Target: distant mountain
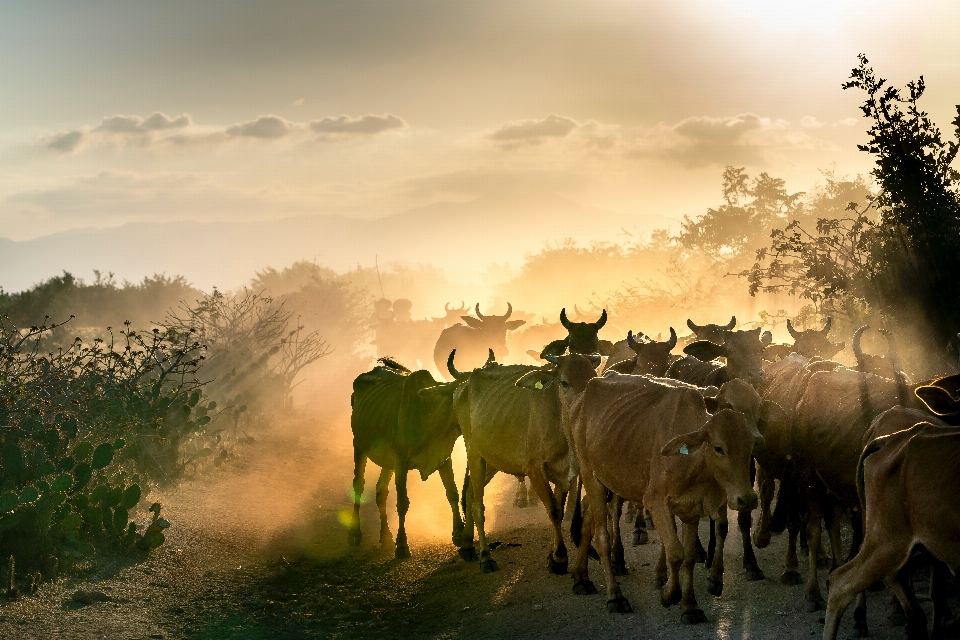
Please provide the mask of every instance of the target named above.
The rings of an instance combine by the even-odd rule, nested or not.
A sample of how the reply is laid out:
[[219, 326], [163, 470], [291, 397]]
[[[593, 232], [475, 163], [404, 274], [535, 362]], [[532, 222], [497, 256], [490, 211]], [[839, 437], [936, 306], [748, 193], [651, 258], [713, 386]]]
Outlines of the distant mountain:
[[486, 197], [465, 203], [436, 203], [374, 220], [355, 219], [338, 216], [301, 216], [266, 222], [214, 222], [131, 223], [113, 228], [80, 228], [19, 242], [0, 238], [0, 287], [9, 292], [21, 290], [65, 270], [89, 280], [94, 269], [115, 274], [118, 279], [138, 280], [153, 273], [182, 274], [200, 288], [231, 288], [247, 283], [256, 271], [268, 266], [282, 268], [297, 260], [315, 260], [321, 264], [341, 271], [358, 265], [388, 264], [392, 262], [429, 263], [444, 269], [453, 278], [471, 279], [491, 263], [521, 264], [524, 253], [540, 250], [545, 244], [571, 237], [582, 243], [619, 238], [622, 229], [645, 233], [674, 221], [662, 216], [629, 216], [583, 206], [559, 197]]

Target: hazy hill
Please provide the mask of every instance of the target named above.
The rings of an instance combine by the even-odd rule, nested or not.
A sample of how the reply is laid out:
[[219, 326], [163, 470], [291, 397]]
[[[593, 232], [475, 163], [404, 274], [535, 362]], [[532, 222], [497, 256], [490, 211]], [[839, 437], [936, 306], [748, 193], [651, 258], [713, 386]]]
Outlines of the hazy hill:
[[436, 203], [372, 221], [333, 216], [301, 216], [266, 222], [208, 222], [130, 223], [119, 227], [75, 229], [20, 242], [0, 238], [0, 286], [9, 291], [18, 291], [64, 270], [89, 280], [94, 269], [114, 273], [118, 279], [136, 280], [154, 273], [183, 274], [197, 286], [231, 288], [247, 282], [257, 270], [266, 266], [283, 267], [302, 258], [339, 270], [361, 265], [373, 265], [376, 256], [381, 265], [396, 261], [435, 264], [456, 278], [470, 279], [491, 263], [520, 263], [525, 252], [538, 250], [546, 243], [571, 237], [583, 242], [617, 239], [623, 228], [644, 233], [672, 222], [661, 216], [628, 216], [582, 206], [560, 197], [487, 197], [464, 203]]

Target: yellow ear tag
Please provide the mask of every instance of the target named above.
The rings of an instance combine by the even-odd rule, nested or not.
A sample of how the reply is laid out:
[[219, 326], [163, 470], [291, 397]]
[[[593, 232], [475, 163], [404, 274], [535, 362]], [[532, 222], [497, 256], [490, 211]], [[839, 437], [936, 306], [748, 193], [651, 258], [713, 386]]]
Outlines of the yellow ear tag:
[[544, 388], [543, 385], [542, 381], [538, 380], [537, 380], [534, 386], [534, 388], [538, 390], [542, 390]]
[[682, 444], [678, 452], [682, 455], [689, 455], [689, 450], [686, 444]]

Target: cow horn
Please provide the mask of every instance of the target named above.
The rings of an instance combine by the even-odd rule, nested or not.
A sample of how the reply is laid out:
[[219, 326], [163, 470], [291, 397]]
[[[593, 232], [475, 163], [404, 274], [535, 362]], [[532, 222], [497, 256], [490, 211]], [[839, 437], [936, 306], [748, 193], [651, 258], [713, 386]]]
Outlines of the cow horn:
[[736, 324], [736, 317], [732, 315], [730, 322], [726, 325], [725, 325], [720, 328], [727, 330], [731, 330], [735, 328]]
[[543, 354], [542, 357], [545, 360], [553, 364], [558, 364], [560, 356], [553, 354]]
[[488, 348], [488, 357], [485, 363], [486, 364], [496, 363], [496, 359], [493, 348]]
[[467, 306], [466, 306], [464, 301], [462, 299], [461, 304], [460, 312], [461, 311], [465, 311], [467, 310]]
[[482, 321], [486, 319], [481, 313], [479, 310], [479, 303], [477, 303], [475, 309], [475, 313], [478, 318]]
[[450, 374], [455, 380], [459, 381], [466, 377], [466, 374], [463, 374], [456, 370], [454, 365], [454, 361], [456, 350], [457, 349], [453, 349], [449, 355], [447, 361], [447, 368]]
[[595, 323], [597, 330], [601, 329], [605, 324], [607, 320], [607, 313], [605, 309], [603, 309], [600, 319]]
[[678, 340], [677, 335], [673, 327], [670, 327], [670, 338], [668, 342], [669, 349], [672, 350], [676, 347], [677, 341]]
[[787, 319], [786, 325], [789, 333], [796, 341], [799, 337], [798, 333], [794, 328], [790, 319]]
[[698, 331], [700, 327], [693, 322], [692, 319], [688, 318], [687, 322], [687, 326], [696, 334]]
[[507, 312], [504, 317], [503, 315], [503, 320], [505, 321], [511, 317], [512, 313], [512, 306], [510, 302], [507, 303], [508, 307]]
[[444, 307], [446, 313], [449, 313], [450, 311], [450, 304], [451, 303], [447, 302]]
[[567, 317], [565, 312], [565, 308], [562, 308], [560, 315], [560, 320], [562, 325], [569, 331], [571, 324]]
[[827, 336], [830, 330], [832, 323], [832, 317], [828, 316], [825, 323], [824, 327], [821, 331], [822, 336], [825, 337]]
[[628, 346], [635, 352], [639, 351], [640, 346], [634, 338], [632, 330], [628, 330], [627, 339]]
[[852, 340], [852, 349], [856, 358], [857, 364], [857, 369], [860, 371], [865, 371], [865, 366], [864, 355], [861, 346], [861, 337], [863, 332], [869, 328], [866, 324], [857, 329], [854, 334]]

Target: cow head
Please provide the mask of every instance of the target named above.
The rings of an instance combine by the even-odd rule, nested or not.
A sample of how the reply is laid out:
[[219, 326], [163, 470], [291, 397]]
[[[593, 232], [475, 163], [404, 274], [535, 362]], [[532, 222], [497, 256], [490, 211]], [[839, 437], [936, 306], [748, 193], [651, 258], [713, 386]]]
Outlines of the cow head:
[[734, 315], [726, 325], [713, 324], [697, 325], [690, 319], [687, 320], [687, 325], [694, 333], [698, 340], [704, 340], [712, 342], [716, 344], [723, 344], [724, 341], [723, 332], [733, 330], [736, 326], [736, 319]]
[[540, 391], [556, 388], [565, 407], [571, 398], [583, 392], [588, 382], [597, 375], [596, 370], [601, 358], [599, 354], [582, 355], [578, 354], [571, 354], [556, 356], [547, 354], [548, 364], [525, 374], [516, 381], [516, 386], [533, 390]]
[[593, 354], [600, 353], [601, 342], [598, 337], [598, 332], [605, 324], [607, 320], [607, 314], [605, 308], [597, 322], [576, 322], [568, 320], [565, 307], [560, 314], [560, 322], [568, 333], [566, 338], [554, 341], [547, 345], [541, 353], [540, 357], [546, 360], [548, 355], [559, 356], [568, 350], [572, 353], [585, 354]]
[[[642, 340], [640, 341], [635, 340], [632, 331], [628, 331], [627, 344], [636, 354], [635, 363], [632, 373], [637, 374], [647, 374], [659, 377], [665, 376], [669, 363], [669, 355], [677, 343], [677, 335], [674, 329], [670, 326], [670, 338], [664, 342]], [[639, 334], [642, 339], [644, 334]]]
[[451, 308], [451, 303], [445, 303], [444, 307], [445, 315], [442, 317], [431, 317], [432, 321], [438, 325], [449, 326], [456, 324], [461, 320], [463, 315], [469, 311], [469, 310], [462, 300], [460, 308]]
[[845, 342], [833, 343], [827, 337], [831, 328], [832, 318], [828, 317], [823, 328], [819, 330], [813, 329], [798, 331], [793, 328], [790, 318], [786, 324], [788, 332], [794, 339], [793, 351], [809, 358], [818, 357], [829, 360], [844, 348]]
[[514, 330], [525, 324], [526, 320], [508, 320], [513, 313], [512, 306], [508, 301], [506, 314], [502, 316], [489, 315], [485, 316], [479, 310], [479, 303], [475, 307], [476, 318], [469, 316], [461, 316], [462, 320], [470, 327], [483, 333], [484, 340], [499, 353], [505, 355], [509, 353], [506, 344], [506, 332]]
[[726, 358], [730, 378], [740, 378], [756, 386], [763, 384], [764, 376], [761, 366], [761, 355], [773, 338], [768, 331], [761, 336], [761, 328], [746, 331], [736, 331], [720, 330], [720, 337], [724, 342], [720, 344], [705, 340], [700, 340], [691, 344], [684, 348], [685, 353], [703, 361], [709, 361], [722, 356]]
[[726, 491], [728, 506], [739, 511], [750, 511], [758, 505], [758, 497], [753, 488], [750, 472], [754, 438], [742, 413], [728, 409], [723, 409], [715, 414], [697, 431], [677, 436], [665, 444], [660, 451], [661, 456], [691, 455], [700, 454], [711, 474]]
[[753, 386], [738, 378], [734, 378], [723, 384], [715, 400], [716, 404], [715, 411], [730, 409], [742, 413], [746, 419], [748, 428], [753, 436], [755, 448], [761, 448], [764, 444], [764, 437], [760, 428], [760, 423], [766, 414], [773, 408], [768, 405], [776, 404], [769, 401], [763, 400]]

